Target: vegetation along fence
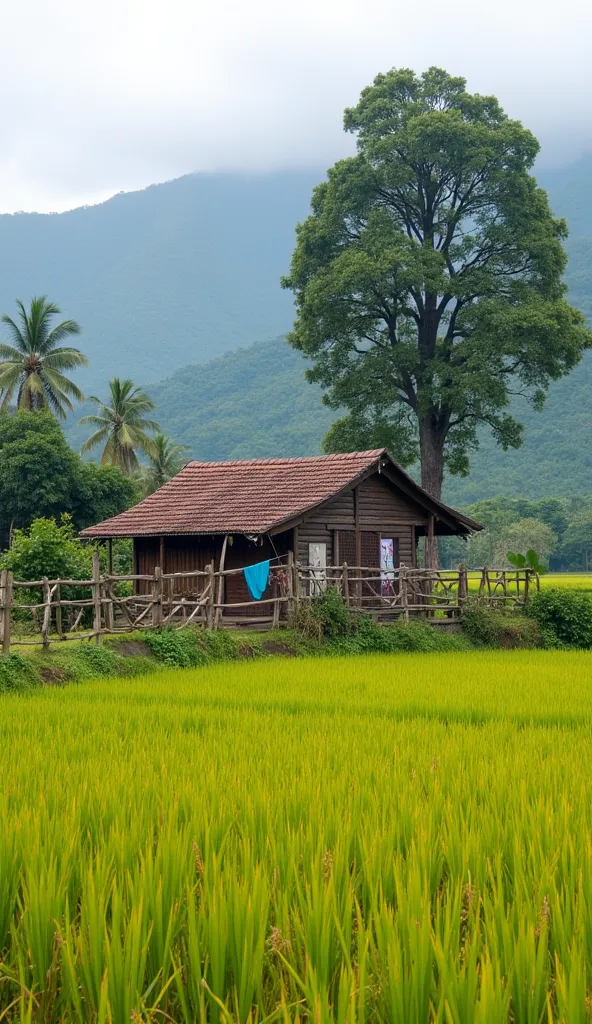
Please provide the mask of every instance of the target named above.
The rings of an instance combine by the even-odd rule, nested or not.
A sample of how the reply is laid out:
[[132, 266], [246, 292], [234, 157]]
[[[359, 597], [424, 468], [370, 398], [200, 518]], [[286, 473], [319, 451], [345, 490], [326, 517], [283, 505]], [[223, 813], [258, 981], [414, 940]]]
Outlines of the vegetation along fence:
[[86, 638], [101, 641], [102, 636], [147, 628], [169, 627], [179, 629], [196, 622], [210, 629], [225, 627], [276, 627], [291, 620], [301, 604], [321, 596], [329, 586], [338, 590], [351, 610], [364, 610], [383, 621], [421, 617], [439, 624], [459, 616], [469, 597], [499, 607], [518, 607], [526, 602], [533, 587], [538, 588], [540, 579], [532, 569], [509, 570], [430, 570], [401, 567], [386, 572], [374, 567], [339, 566], [325, 567], [296, 564], [291, 554], [271, 565], [269, 587], [261, 600], [230, 601], [226, 595], [228, 578], [244, 573], [242, 569], [216, 570], [213, 562], [203, 570], [164, 574], [158, 566], [152, 574], [117, 575], [100, 572], [98, 552], [94, 553], [92, 578], [87, 580], [60, 579], [56, 580], [16, 581], [9, 571], [0, 573], [0, 632], [3, 654], [10, 653], [11, 643], [35, 645]]

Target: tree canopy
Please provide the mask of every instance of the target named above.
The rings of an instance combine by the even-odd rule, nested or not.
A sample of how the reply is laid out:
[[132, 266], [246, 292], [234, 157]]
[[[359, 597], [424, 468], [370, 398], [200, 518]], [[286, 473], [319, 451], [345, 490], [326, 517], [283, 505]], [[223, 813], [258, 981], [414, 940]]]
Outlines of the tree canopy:
[[137, 452], [155, 453], [154, 440], [150, 437], [150, 433], [159, 429], [157, 423], [146, 416], [154, 407], [154, 403], [147, 394], [128, 379], [122, 380], [116, 377], [109, 382], [110, 394], [110, 402], [105, 403], [95, 396], [91, 396], [90, 400], [97, 408], [97, 413], [81, 417], [80, 424], [90, 424], [98, 428], [82, 446], [82, 452], [87, 452], [104, 443], [101, 464], [116, 466], [126, 475], [138, 472], [140, 468]]
[[157, 490], [178, 473], [187, 460], [188, 451], [184, 445], [175, 444], [171, 438], [159, 432], [153, 439], [153, 448], [148, 453], [148, 464], [144, 470], [141, 479], [143, 492], [147, 495]]
[[68, 445], [60, 425], [50, 413], [20, 411], [13, 415], [0, 414], [0, 547], [8, 544], [12, 530], [27, 528], [33, 520], [42, 517], [60, 517], [64, 512], [72, 515], [74, 526], [79, 529], [122, 511], [138, 500], [135, 482], [125, 478], [119, 470], [86, 464]]
[[69, 395], [81, 401], [84, 397], [78, 386], [65, 375], [64, 371], [87, 365], [88, 359], [76, 348], [60, 345], [64, 340], [80, 333], [80, 326], [73, 320], [66, 320], [52, 327], [51, 320], [61, 312], [58, 306], [48, 301], [45, 296], [32, 298], [28, 312], [21, 301], [17, 299], [18, 317], [16, 321], [6, 314], [1, 316], [11, 338], [12, 344], [0, 343], [0, 391], [2, 395], [1, 408], [6, 409], [16, 393], [17, 408], [28, 410], [47, 408], [63, 419], [66, 419], [66, 410], [74, 411]]
[[348, 409], [349, 415], [332, 433], [335, 444], [365, 436], [377, 425], [395, 429], [395, 457], [408, 464], [420, 455], [422, 486], [440, 498], [445, 464], [452, 473], [467, 474], [470, 454], [478, 445], [477, 428], [485, 423], [503, 448], [520, 446], [522, 429], [508, 408], [513, 394], [521, 393], [540, 409], [550, 382], [571, 371], [592, 341], [581, 314], [566, 302], [563, 283], [565, 223], [552, 216], [546, 196], [530, 173], [539, 148], [536, 138], [518, 122], [508, 118], [495, 98], [468, 94], [465, 81], [433, 67], [418, 78], [411, 70], [391, 70], [363, 91], [357, 107], [345, 111], [345, 129], [357, 136], [357, 156], [337, 162], [313, 194], [311, 215], [299, 226], [290, 274], [282, 283], [296, 294], [297, 319], [289, 341], [315, 362], [308, 378], [322, 384], [329, 406]]

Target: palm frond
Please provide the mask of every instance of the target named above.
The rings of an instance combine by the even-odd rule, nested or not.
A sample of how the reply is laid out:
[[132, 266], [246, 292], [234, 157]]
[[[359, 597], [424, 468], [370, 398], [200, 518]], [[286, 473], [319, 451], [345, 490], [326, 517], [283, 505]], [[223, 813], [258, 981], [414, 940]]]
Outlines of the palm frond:
[[27, 333], [23, 334], [12, 318], [6, 314], [2, 314], [2, 322], [9, 327], [9, 332], [12, 336], [16, 350], [22, 355], [28, 354], [29, 350], [27, 340]]
[[109, 435], [108, 428], [103, 428], [98, 430], [87, 439], [82, 446], [81, 451], [83, 453], [90, 451], [105, 440]]
[[0, 343], [0, 360], [5, 360], [22, 362], [24, 354], [15, 347], [8, 345], [4, 343]]
[[68, 378], [63, 375], [57, 368], [48, 367], [44, 364], [42, 371], [42, 375], [55, 387], [60, 389], [66, 395], [71, 395], [78, 401], [84, 401], [84, 394], [76, 384]]
[[62, 348], [54, 348], [43, 357], [43, 364], [58, 370], [73, 369], [82, 366], [88, 366], [88, 358], [76, 348], [64, 347]]

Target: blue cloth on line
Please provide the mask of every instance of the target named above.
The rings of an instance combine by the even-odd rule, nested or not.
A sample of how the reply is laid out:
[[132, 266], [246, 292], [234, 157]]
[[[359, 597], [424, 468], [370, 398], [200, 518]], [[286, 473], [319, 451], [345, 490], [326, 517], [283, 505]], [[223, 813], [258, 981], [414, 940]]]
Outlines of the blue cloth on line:
[[249, 592], [255, 600], [260, 600], [268, 585], [270, 569], [270, 559], [256, 564], [244, 567], [243, 571]]

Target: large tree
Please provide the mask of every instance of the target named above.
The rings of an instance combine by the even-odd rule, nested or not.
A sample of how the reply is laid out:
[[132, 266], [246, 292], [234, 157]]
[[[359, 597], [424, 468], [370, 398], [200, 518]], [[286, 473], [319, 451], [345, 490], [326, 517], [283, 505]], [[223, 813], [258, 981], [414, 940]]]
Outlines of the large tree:
[[78, 386], [63, 373], [87, 364], [88, 360], [78, 349], [60, 344], [65, 340], [81, 332], [76, 320], [66, 320], [52, 327], [52, 319], [60, 314], [60, 308], [43, 296], [32, 298], [28, 312], [21, 300], [17, 300], [18, 316], [14, 321], [7, 313], [1, 316], [13, 344], [0, 343], [0, 378], [1, 410], [6, 409], [16, 395], [17, 408], [25, 410], [48, 408], [62, 418], [66, 417], [67, 410], [74, 411], [69, 395], [80, 401], [84, 397]]
[[82, 452], [88, 452], [99, 445], [104, 444], [101, 460], [102, 465], [110, 465], [118, 467], [126, 476], [139, 471], [138, 452], [155, 453], [154, 440], [149, 434], [158, 429], [158, 424], [146, 416], [154, 407], [154, 403], [147, 394], [128, 379], [113, 378], [109, 383], [110, 393], [110, 402], [105, 403], [95, 396], [91, 396], [90, 400], [97, 408], [96, 414], [83, 416], [80, 421], [81, 424], [90, 424], [98, 428], [82, 446]]
[[119, 470], [85, 463], [68, 445], [59, 422], [47, 410], [39, 412], [18, 411], [13, 415], [0, 413], [0, 549], [8, 544], [13, 529], [26, 529], [37, 517], [58, 517], [65, 512], [71, 514], [76, 530], [123, 511], [138, 499], [135, 481], [125, 478]]
[[440, 498], [445, 464], [452, 473], [467, 473], [470, 451], [478, 446], [478, 426], [486, 424], [504, 449], [521, 444], [521, 426], [508, 410], [512, 395], [521, 392], [540, 408], [550, 382], [569, 372], [592, 341], [581, 314], [566, 302], [563, 283], [565, 223], [552, 217], [547, 197], [530, 173], [539, 148], [535, 137], [519, 123], [508, 118], [495, 98], [468, 94], [465, 81], [433, 67], [420, 77], [405, 69], [379, 75], [363, 92], [357, 107], [345, 111], [345, 129], [357, 136], [357, 156], [338, 162], [313, 192], [311, 216], [299, 226], [290, 275], [282, 282], [296, 295], [297, 319], [289, 341], [315, 362], [308, 376], [324, 385], [329, 405], [350, 411], [332, 434], [337, 446], [390, 435], [394, 454], [409, 464], [419, 453], [422, 485], [434, 496]]

